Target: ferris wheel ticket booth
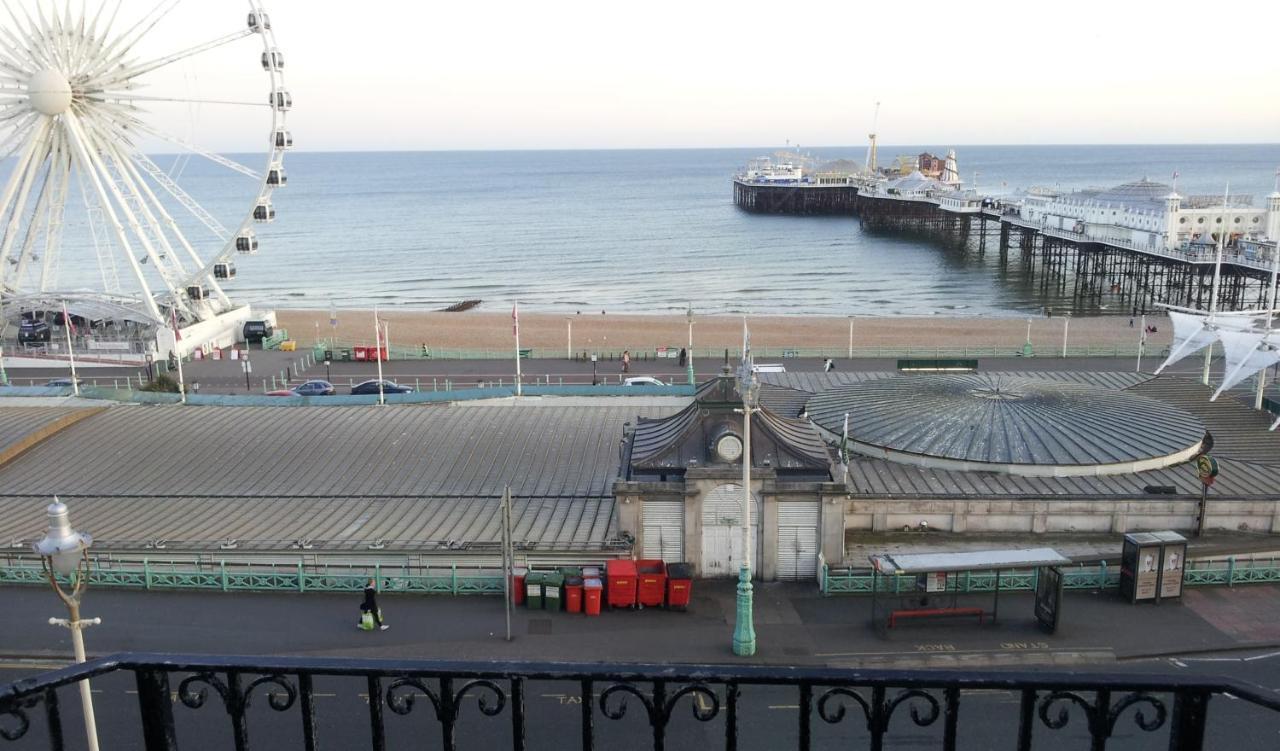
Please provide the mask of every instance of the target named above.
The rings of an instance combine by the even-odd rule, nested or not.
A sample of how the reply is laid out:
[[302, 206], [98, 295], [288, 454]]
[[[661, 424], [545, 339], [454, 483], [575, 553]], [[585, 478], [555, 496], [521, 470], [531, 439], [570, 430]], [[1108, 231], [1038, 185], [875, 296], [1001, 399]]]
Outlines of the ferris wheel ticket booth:
[[1051, 634], [1058, 627], [1062, 589], [1062, 567], [1071, 561], [1051, 548], [1035, 548], [947, 553], [881, 554], [869, 556], [872, 570], [872, 625], [879, 634], [887, 635], [888, 630], [905, 623], [938, 618], [975, 618], [978, 624], [994, 624], [998, 618], [1003, 576], [1031, 577], [1035, 595], [1034, 618]]

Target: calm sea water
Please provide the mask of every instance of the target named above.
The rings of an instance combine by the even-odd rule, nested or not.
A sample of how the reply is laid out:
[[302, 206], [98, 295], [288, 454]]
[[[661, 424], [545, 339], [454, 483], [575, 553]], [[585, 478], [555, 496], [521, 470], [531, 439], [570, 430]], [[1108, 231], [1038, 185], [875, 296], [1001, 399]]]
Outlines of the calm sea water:
[[[994, 252], [980, 258], [921, 241], [863, 235], [856, 219], [762, 216], [743, 213], [732, 204], [731, 174], [748, 160], [774, 150], [757, 149], [522, 152], [289, 153], [286, 163], [290, 183], [275, 194], [278, 220], [259, 228], [261, 255], [236, 259], [240, 275], [225, 286], [235, 298], [282, 307], [373, 306], [433, 309], [464, 299], [481, 298], [486, 308], [505, 309], [515, 299], [528, 311], [681, 312], [690, 300], [699, 311], [839, 315], [1019, 315], [1066, 301], [1044, 296], [1013, 266], [1002, 272]], [[1112, 185], [1146, 176], [1167, 182], [1176, 168], [1181, 194], [1220, 193], [1228, 180], [1234, 192], [1253, 193], [1257, 206], [1272, 188], [1280, 145], [1224, 146], [1082, 146], [956, 147], [962, 175], [985, 191], [1004, 193], [1034, 185], [1068, 188]], [[181, 170], [181, 183], [226, 223], [248, 207], [251, 184], [220, 167], [194, 159]], [[84, 223], [70, 217], [62, 276], [92, 284], [97, 274]], [[823, 147], [810, 150], [824, 159], [863, 156], [864, 147]], [[882, 160], [925, 150], [943, 153], [937, 145], [882, 148]], [[66, 261], [79, 243], [81, 261]], [[261, 157], [237, 156], [256, 168]], [[210, 236], [192, 230], [202, 244]], [[167, 169], [173, 157], [157, 158]]]

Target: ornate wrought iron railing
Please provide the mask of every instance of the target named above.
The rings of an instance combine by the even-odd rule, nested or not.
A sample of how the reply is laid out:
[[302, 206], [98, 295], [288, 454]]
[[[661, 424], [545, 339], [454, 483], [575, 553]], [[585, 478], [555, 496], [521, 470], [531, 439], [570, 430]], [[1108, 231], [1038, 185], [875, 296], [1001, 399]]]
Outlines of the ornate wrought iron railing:
[[[969, 707], [966, 734], [1007, 728], [1011, 743], [966, 739], [965, 744], [1057, 748], [1083, 733], [1099, 751], [1116, 735], [1142, 735], [1144, 748], [1154, 743], [1185, 751], [1204, 748], [1211, 706], [1263, 713], [1255, 727], [1276, 721], [1280, 694], [1231, 679], [1203, 679], [1187, 673], [1157, 675], [1054, 672], [890, 671], [741, 666], [441, 662], [269, 657], [264, 658], [145, 654], [121, 654], [27, 678], [0, 688], [0, 736], [10, 741], [24, 739], [60, 750], [71, 729], [63, 728], [61, 694], [83, 679], [131, 678], [127, 710], [102, 713], [115, 737], [132, 737], [148, 751], [209, 747], [218, 735], [230, 732], [230, 746], [244, 751], [254, 736], [280, 743], [279, 725], [290, 725], [304, 748], [370, 747], [378, 751], [398, 744], [405, 730], [391, 715], [414, 715], [410, 738], [418, 748], [430, 734], [438, 733], [440, 748], [479, 747], [611, 748], [617, 746], [616, 728], [629, 727], [626, 746], [664, 749], [668, 741], [699, 739], [700, 745], [727, 749], [825, 746], [832, 728], [842, 731], [838, 746], [878, 749], [897, 738], [916, 744], [954, 750], [960, 741], [962, 707]], [[573, 706], [552, 718], [528, 706], [546, 684], [560, 685]], [[363, 701], [333, 702], [346, 694], [318, 693], [316, 684], [341, 679], [361, 686]], [[752, 714], [786, 701], [790, 719], [761, 732]], [[326, 713], [347, 711], [348, 717], [338, 723], [320, 713], [322, 705]], [[1013, 695], [1004, 708], [992, 700], [994, 692]], [[225, 713], [190, 713], [217, 704]], [[198, 715], [206, 724], [194, 733], [190, 725]], [[1214, 703], [1222, 695], [1237, 701]]]

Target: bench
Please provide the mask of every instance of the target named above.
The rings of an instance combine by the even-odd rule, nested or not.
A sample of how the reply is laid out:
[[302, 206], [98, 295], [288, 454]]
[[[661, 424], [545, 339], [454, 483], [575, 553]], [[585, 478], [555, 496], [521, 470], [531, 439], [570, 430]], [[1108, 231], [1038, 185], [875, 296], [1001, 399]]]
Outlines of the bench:
[[888, 624], [889, 628], [893, 628], [897, 620], [901, 619], [935, 617], [966, 616], [977, 616], [980, 624], [982, 624], [986, 612], [981, 607], [952, 607], [950, 608], [935, 608], [908, 610], [895, 610], [890, 613]]
[[904, 372], [976, 372], [978, 368], [978, 359], [970, 359], [954, 358], [952, 359], [898, 359], [897, 364], [897, 370]]

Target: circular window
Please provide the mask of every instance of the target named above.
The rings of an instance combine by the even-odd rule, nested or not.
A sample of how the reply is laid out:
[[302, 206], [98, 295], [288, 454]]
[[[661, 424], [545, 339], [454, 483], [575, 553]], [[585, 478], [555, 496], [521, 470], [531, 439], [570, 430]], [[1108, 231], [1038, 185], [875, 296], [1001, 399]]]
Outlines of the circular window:
[[1234, 223], [1238, 224], [1242, 221], [1240, 217], [1236, 217], [1234, 220]]
[[1252, 218], [1252, 223], [1256, 223], [1255, 224], [1259, 223], [1260, 219], [1260, 218], [1256, 216]]
[[1197, 219], [1197, 223], [1199, 224], [1203, 224], [1204, 222], [1204, 217], [1201, 217]]
[[1185, 224], [1187, 220], [1187, 218], [1186, 217], [1182, 217], [1178, 219], [1180, 224]]
[[1219, 217], [1215, 219], [1215, 223], [1217, 224], [1221, 224], [1223, 222], [1222, 221], [1221, 217]]

